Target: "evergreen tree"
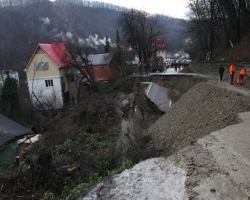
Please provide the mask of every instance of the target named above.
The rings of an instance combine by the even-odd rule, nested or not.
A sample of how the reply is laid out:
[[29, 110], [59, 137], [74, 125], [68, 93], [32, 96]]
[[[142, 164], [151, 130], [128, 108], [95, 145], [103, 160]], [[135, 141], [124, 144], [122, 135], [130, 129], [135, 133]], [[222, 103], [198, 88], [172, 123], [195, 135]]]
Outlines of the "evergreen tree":
[[109, 43], [108, 38], [106, 35], [106, 39], [104, 48], [104, 52], [107, 53], [109, 52], [110, 48], [110, 41]]
[[121, 72], [122, 70], [123, 58], [122, 54], [122, 50], [120, 44], [120, 38], [118, 29], [117, 28], [116, 35], [116, 49], [115, 56], [117, 60], [117, 61], [119, 64], [121, 68]]
[[17, 88], [17, 83], [16, 79], [9, 77], [9, 75], [7, 75], [7, 77], [4, 83], [1, 93], [0, 104], [1, 112], [6, 116], [14, 120], [18, 121], [20, 120], [21, 112], [20, 103]]
[[119, 32], [117, 28], [116, 35], [116, 43], [119, 44], [120, 40]]

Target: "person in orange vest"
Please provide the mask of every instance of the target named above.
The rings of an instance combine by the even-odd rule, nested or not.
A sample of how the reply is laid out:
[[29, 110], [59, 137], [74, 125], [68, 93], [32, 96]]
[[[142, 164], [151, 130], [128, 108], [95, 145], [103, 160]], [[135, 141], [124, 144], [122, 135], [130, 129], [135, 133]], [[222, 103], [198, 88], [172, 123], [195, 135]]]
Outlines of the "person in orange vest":
[[235, 64], [233, 63], [232, 63], [229, 69], [229, 71], [231, 79], [230, 84], [233, 85], [235, 72], [236, 70]]
[[243, 80], [246, 75], [247, 77], [246, 70], [245, 68], [241, 70], [238, 78], [237, 79], [237, 83], [235, 84], [239, 85], [243, 85]]

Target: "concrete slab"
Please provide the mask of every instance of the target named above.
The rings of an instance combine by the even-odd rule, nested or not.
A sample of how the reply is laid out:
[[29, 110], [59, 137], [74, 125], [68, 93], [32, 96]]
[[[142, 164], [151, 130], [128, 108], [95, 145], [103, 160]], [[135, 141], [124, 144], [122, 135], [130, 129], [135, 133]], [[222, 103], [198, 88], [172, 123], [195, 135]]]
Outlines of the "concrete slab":
[[168, 89], [152, 82], [151, 82], [145, 92], [146, 95], [161, 111], [166, 112], [167, 110], [171, 105], [171, 101], [168, 97]]

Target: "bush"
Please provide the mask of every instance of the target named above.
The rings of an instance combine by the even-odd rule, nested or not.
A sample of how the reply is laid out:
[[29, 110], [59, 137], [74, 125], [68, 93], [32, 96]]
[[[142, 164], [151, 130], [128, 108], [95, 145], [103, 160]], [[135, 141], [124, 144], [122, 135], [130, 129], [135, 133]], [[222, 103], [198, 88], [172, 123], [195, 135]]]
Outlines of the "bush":
[[43, 196], [42, 200], [59, 200], [54, 193], [50, 192], [51, 191], [46, 191], [44, 197]]
[[62, 154], [68, 151], [70, 151], [70, 149], [71, 149], [73, 145], [73, 141], [69, 139], [65, 140], [65, 142], [61, 145], [56, 145], [55, 148], [55, 152], [59, 154]]
[[123, 75], [130, 75], [134, 73], [135, 71], [135, 67], [132, 65], [127, 65], [123, 66]]
[[77, 185], [71, 190], [70, 190], [69, 194], [66, 199], [72, 199], [79, 195], [80, 194], [89, 187], [90, 184], [86, 183], [82, 183]]

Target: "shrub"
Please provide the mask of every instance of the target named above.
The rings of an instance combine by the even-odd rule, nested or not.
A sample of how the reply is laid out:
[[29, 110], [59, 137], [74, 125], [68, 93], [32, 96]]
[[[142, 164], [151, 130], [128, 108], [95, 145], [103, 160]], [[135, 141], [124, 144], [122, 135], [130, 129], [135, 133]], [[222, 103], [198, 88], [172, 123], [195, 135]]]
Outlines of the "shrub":
[[59, 200], [54, 193], [50, 192], [51, 191], [46, 191], [44, 197], [43, 196], [42, 200]]
[[59, 154], [65, 153], [66, 152], [71, 150], [69, 149], [71, 149], [73, 144], [72, 140], [69, 139], [65, 140], [65, 142], [61, 145], [56, 145], [55, 147], [55, 151]]

